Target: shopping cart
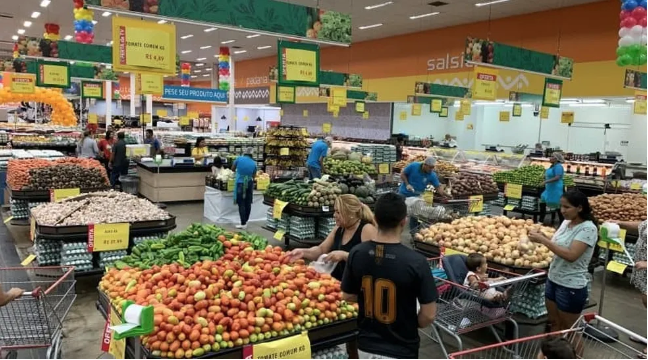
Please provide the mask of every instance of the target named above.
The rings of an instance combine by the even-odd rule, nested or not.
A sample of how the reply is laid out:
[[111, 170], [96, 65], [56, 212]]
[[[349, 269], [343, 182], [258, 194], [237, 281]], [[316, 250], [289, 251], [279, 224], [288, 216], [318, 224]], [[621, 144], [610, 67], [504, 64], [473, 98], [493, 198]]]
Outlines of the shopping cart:
[[[581, 316], [571, 329], [528, 337], [458, 352], [450, 354], [450, 359], [537, 359], [540, 351], [542, 342], [549, 337], [564, 337], [571, 343], [578, 358], [587, 359], [619, 359], [646, 358], [642, 352], [617, 339], [611, 338], [591, 325], [592, 319], [609, 326], [629, 336], [642, 339], [645, 343], [646, 339], [610, 321], [595, 314], [587, 314]], [[517, 352], [511, 352], [512, 347]], [[597, 336], [592, 336], [593, 331]]]
[[5, 292], [14, 287], [26, 290], [22, 296], [0, 308], [0, 351], [4, 356], [8, 351], [10, 356], [15, 356], [17, 351], [33, 349], [46, 349], [46, 358], [51, 359], [60, 357], [62, 330], [62, 323], [76, 297], [74, 271], [74, 267], [40, 267], [36, 268], [0, 268], [0, 281]]
[[[503, 341], [495, 329], [493, 325], [507, 322], [512, 325], [512, 339], [518, 339], [518, 326], [509, 310], [512, 303], [522, 296], [530, 283], [545, 276], [545, 272], [540, 270], [533, 270], [525, 275], [514, 274], [505, 271], [488, 268], [489, 278], [499, 280], [488, 282], [481, 282], [478, 289], [472, 289], [462, 285], [465, 271], [454, 268], [465, 258], [461, 255], [453, 255], [442, 258], [434, 258], [428, 260], [432, 269], [438, 268], [441, 263], [445, 269], [448, 279], [443, 279], [435, 276], [439, 298], [437, 302], [437, 315], [429, 333], [423, 332], [428, 337], [439, 344], [445, 356], [448, 357], [448, 353], [442, 340], [440, 330], [454, 338], [459, 350], [463, 349], [463, 343], [461, 335], [483, 328], [489, 328], [499, 343]], [[484, 297], [487, 291], [498, 291], [505, 295], [501, 298], [488, 300]]]

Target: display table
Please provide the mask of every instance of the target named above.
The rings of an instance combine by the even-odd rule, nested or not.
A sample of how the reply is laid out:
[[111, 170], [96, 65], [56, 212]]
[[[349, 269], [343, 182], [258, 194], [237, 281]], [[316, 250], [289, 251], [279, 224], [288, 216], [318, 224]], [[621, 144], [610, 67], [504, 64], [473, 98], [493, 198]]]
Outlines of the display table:
[[152, 162], [136, 162], [137, 166], [137, 173], [140, 178], [139, 193], [151, 201], [156, 202], [194, 201], [203, 199], [205, 190], [205, 176], [211, 172], [211, 167], [202, 165], [188, 166], [171, 166], [171, 160], [165, 158], [160, 165], [158, 174], [158, 166]]
[[[238, 208], [233, 199], [233, 192], [222, 191], [205, 185], [204, 196], [204, 217], [215, 224], [240, 223]], [[254, 190], [253, 195], [252, 210], [250, 216], [249, 222], [262, 221], [266, 219], [266, 213], [269, 207], [263, 203], [263, 192]]]

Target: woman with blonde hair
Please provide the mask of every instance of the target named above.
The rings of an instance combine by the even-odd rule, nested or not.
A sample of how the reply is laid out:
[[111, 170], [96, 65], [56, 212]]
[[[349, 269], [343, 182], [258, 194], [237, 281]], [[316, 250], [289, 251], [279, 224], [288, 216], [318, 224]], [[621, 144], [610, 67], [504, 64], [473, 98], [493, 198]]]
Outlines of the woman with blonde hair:
[[334, 206], [335, 210], [334, 215], [336, 226], [322, 243], [317, 246], [306, 249], [296, 249], [289, 252], [292, 261], [303, 258], [311, 261], [316, 260], [323, 254], [328, 254], [323, 261], [330, 262], [338, 262], [331, 275], [335, 278], [341, 281], [348, 255], [352, 248], [362, 242], [375, 239], [377, 232], [375, 224], [374, 216], [370, 209], [364, 204], [354, 195], [345, 194], [337, 197]]

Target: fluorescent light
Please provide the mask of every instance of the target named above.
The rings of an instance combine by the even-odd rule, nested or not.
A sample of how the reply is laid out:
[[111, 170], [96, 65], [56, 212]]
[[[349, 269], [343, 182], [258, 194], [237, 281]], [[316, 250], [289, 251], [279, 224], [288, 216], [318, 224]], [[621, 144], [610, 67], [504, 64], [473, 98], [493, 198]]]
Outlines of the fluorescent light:
[[248, 51], [246, 50], [238, 50], [240, 51], [235, 51], [234, 54], [240, 54], [245, 53]]
[[205, 65], [204, 63], [196, 63], [195, 66], [197, 67], [201, 67]]
[[580, 100], [576, 99], [572, 99], [566, 98], [560, 100], [560, 104], [573, 104], [580, 103]]
[[211, 32], [217, 30], [217, 28], [213, 27], [205, 29], [204, 28], [204, 32]]
[[92, 21], [93, 25], [96, 25], [98, 22], [99, 21], [93, 20]]
[[200, 73], [203, 71], [201, 70], [194, 70], [195, 73]]
[[20, 38], [16, 35], [13, 35], [12, 38], [12, 40], [16, 41]]
[[201, 46], [200, 49], [208, 49], [212, 47], [211, 45], [207, 45], [205, 46]]
[[25, 29], [18, 29], [17, 32], [19, 35], [23, 35], [25, 33]]
[[255, 34], [251, 35], [247, 35], [246, 38], [253, 38], [261, 36], [260, 34]]
[[585, 104], [599, 104], [604, 103], [606, 102], [602, 99], [584, 99], [581, 101]]
[[32, 24], [32, 22], [30, 21], [25, 21], [23, 25], [26, 27], [30, 27]]
[[187, 35], [181, 36], [181, 39], [186, 39], [190, 38], [194, 36], [193, 34], [189, 34]]
[[113, 41], [111, 41], [107, 43], [106, 46], [112, 46], [113, 45]]
[[372, 28], [379, 27], [383, 25], [382, 23], [379, 23], [375, 24], [363, 26], [358, 27], [358, 29], [363, 30]]
[[574, 104], [569, 104], [570, 107], [603, 107], [607, 106], [606, 104], [602, 103], [587, 103], [589, 104], [583, 103], [572, 103]]
[[212, 71], [212, 69], [208, 67], [208, 68], [203, 69], [206, 71]]
[[180, 53], [184, 54], [190, 53], [193, 51], [191, 50], [185, 50]]
[[268, 45], [266, 46], [262, 46], [256, 48], [259, 50], [261, 50], [270, 48], [273, 46]]
[[41, 13], [36, 11], [34, 11], [33, 13], [32, 11], [31, 18], [33, 18], [35, 19], [39, 17]]
[[160, 20], [156, 23], [160, 24], [164, 24], [168, 21], [164, 20]]
[[70, 40], [74, 37], [71, 35], [66, 35], [64, 38], [64, 40]]
[[235, 40], [229, 40], [225, 41], [222, 41], [221, 44], [226, 44], [235, 42]]
[[367, 10], [370, 10], [378, 8], [392, 4], [394, 3], [392, 1], [388, 1], [384, 3], [367, 6], [365, 6], [366, 11]]
[[208, 77], [212, 75], [209, 74], [208, 74], [201, 75], [204, 77]]
[[41, 7], [46, 7], [50, 4], [51, 0], [42, 0], [40, 4]]
[[111, 12], [107, 11], [103, 12], [102, 15], [103, 17], [107, 17], [111, 15]]
[[413, 20], [416, 19], [422, 18], [439, 14], [439, 12], [434, 12], [430, 13], [418, 15], [408, 17]]
[[197, 78], [197, 76], [196, 75], [192, 75], [191, 78]]
[[203, 57], [195, 59], [198, 61], [202, 61], [206, 60], [206, 57]]
[[75, 64], [75, 61], [70, 61], [70, 64]]
[[625, 102], [628, 103], [634, 103], [635, 101], [635, 99], [626, 99]]
[[486, 6], [501, 3], [510, 1], [508, 0], [494, 0], [492, 1], [481, 3], [476, 3], [475, 6], [478, 7]]

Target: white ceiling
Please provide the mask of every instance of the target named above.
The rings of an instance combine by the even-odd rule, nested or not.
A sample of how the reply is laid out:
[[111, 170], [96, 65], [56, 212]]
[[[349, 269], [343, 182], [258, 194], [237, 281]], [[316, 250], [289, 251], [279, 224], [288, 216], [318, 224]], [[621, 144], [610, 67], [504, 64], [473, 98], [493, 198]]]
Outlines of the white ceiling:
[[[352, 39], [356, 42], [480, 21], [500, 18], [599, 1], [601, 0], [513, 0], [489, 6], [476, 7], [474, 3], [485, 2], [490, 0], [443, 0], [447, 5], [436, 7], [429, 5], [432, 0], [393, 0], [393, 4], [367, 11], [364, 7], [387, 2], [385, 0], [283, 0], [287, 2], [310, 6], [319, 6], [323, 9], [351, 13], [353, 22]], [[214, 61], [222, 41], [235, 40], [225, 46], [239, 46], [240, 49], [231, 48], [235, 61], [275, 55], [277, 38], [269, 36], [248, 37], [249, 33], [220, 29], [210, 32], [203, 32], [206, 27], [177, 23], [177, 48], [182, 60], [196, 62], [203, 57], [208, 64]], [[45, 8], [40, 6], [41, 0], [22, 0], [16, 1], [0, 0], [0, 50], [11, 50], [12, 36], [17, 34], [18, 29], [25, 29], [25, 35], [38, 37], [42, 36], [45, 22], [58, 23], [61, 27], [61, 38], [73, 34], [73, 5], [71, 0], [54, 0]], [[95, 11], [95, 18], [98, 22], [95, 28], [95, 44], [108, 44], [111, 39], [111, 16], [103, 17], [101, 12]], [[438, 15], [412, 20], [408, 17], [438, 11]], [[358, 26], [370, 25], [383, 22], [383, 26], [359, 31]], [[38, 11], [42, 14], [36, 19], [30, 18], [33, 11]], [[24, 21], [32, 21], [32, 26], [24, 27]], [[180, 38], [190, 33], [194, 36], [185, 40]], [[238, 55], [233, 52], [243, 50], [247, 51]], [[271, 46], [270, 48], [259, 50], [261, 46]], [[212, 46], [207, 49], [199, 49], [203, 46]], [[190, 53], [180, 53], [191, 49]]]

